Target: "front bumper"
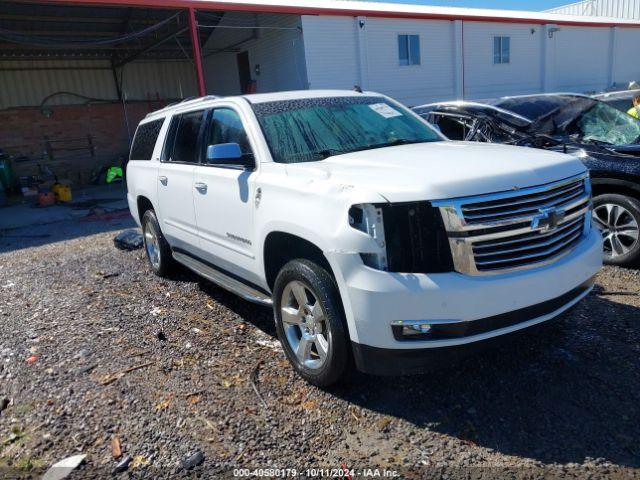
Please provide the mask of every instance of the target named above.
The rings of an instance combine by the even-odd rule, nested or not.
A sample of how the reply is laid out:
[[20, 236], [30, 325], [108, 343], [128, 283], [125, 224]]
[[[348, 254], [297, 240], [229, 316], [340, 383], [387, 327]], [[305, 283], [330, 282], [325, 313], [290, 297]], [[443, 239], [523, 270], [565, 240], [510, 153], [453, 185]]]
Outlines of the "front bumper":
[[[594, 228], [573, 251], [552, 264], [526, 270], [498, 275], [476, 276], [448, 273], [427, 275], [390, 273], [374, 270], [364, 266], [357, 255], [345, 253], [327, 254], [340, 289], [358, 367], [362, 370], [371, 371], [365, 355], [358, 355], [358, 350], [377, 349], [413, 351], [461, 346], [513, 332], [549, 320], [579, 301], [588, 291], [583, 292], [573, 299], [569, 294], [590, 281], [602, 266], [602, 237]], [[391, 321], [409, 321], [420, 320], [466, 324], [460, 335], [431, 340], [397, 340], [392, 333]]]
[[[396, 349], [378, 348], [352, 342], [355, 364], [360, 371], [376, 375], [403, 375], [420, 373], [438, 367], [450, 366], [461, 359], [489, 348], [505, 343], [514, 335], [523, 333], [524, 328], [537, 326], [566, 312], [574, 306], [593, 289], [594, 281], [593, 277], [581, 285], [563, 295], [546, 302], [503, 314], [466, 323], [470, 332], [460, 335], [459, 339], [471, 339], [471, 342], [459, 345], [437, 348], [405, 349]], [[505, 332], [498, 335], [485, 338], [480, 334], [473, 331]], [[509, 328], [516, 326], [515, 331]]]

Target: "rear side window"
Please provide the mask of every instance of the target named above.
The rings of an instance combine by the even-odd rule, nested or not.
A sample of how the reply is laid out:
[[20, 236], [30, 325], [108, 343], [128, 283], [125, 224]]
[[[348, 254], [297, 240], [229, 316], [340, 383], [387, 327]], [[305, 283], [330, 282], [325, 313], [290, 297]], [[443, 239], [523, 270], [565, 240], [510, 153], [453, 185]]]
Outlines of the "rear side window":
[[163, 160], [182, 163], [199, 163], [201, 155], [201, 151], [199, 138], [203, 122], [204, 111], [196, 111], [187, 113], [174, 117], [170, 126], [168, 140], [163, 158]]
[[139, 125], [134, 138], [130, 156], [130, 160], [151, 160], [157, 139], [164, 121], [164, 119], [158, 120]]

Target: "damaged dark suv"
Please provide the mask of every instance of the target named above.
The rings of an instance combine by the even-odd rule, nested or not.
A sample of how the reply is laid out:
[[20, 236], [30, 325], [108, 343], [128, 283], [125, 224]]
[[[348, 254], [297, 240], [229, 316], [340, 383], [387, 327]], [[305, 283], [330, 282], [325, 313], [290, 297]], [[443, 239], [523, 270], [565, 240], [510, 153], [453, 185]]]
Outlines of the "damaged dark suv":
[[449, 102], [415, 107], [414, 111], [431, 123], [438, 126], [443, 134], [454, 140], [500, 143], [545, 149], [578, 155], [589, 169], [593, 184], [594, 204], [593, 221], [603, 231], [605, 262], [626, 267], [640, 267], [640, 121], [597, 99], [577, 94], [540, 94], [514, 97], [506, 97], [484, 103], [464, 102]]

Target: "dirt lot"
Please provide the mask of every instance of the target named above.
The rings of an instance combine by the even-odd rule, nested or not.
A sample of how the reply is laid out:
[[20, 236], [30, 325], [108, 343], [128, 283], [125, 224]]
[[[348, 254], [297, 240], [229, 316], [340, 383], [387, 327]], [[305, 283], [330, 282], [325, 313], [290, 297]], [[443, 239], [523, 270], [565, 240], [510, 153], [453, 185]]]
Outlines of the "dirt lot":
[[[85, 463], [70, 478], [109, 476], [118, 462], [113, 456], [112, 439], [118, 438], [123, 458], [132, 457], [125, 477], [168, 477], [231, 478], [234, 468], [294, 468], [304, 475], [310, 467], [337, 468], [344, 465], [361, 473], [367, 468], [388, 468], [403, 478], [522, 478], [557, 477], [588, 478], [640, 478], [640, 278], [638, 272], [607, 268], [599, 275], [597, 289], [575, 311], [540, 332], [431, 375], [384, 379], [356, 374], [349, 382], [329, 392], [306, 385], [292, 373], [275, 338], [270, 310], [249, 304], [186, 272], [169, 281], [156, 278], [147, 270], [142, 251], [124, 252], [114, 249], [110, 230], [123, 224], [103, 225], [103, 233], [77, 238], [78, 224], [66, 223], [50, 228], [53, 237], [37, 238], [37, 228], [12, 232], [12, 238], [0, 238], [0, 470], [0, 477], [35, 476], [54, 462], [78, 453], [87, 454]], [[192, 470], [185, 470], [182, 460], [199, 452], [205, 460]]]

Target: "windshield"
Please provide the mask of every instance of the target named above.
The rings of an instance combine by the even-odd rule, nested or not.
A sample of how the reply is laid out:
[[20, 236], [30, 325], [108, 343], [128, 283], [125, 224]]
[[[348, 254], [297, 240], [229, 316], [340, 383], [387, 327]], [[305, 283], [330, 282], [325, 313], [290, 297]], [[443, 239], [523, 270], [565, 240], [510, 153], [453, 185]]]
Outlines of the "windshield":
[[433, 129], [401, 107], [391, 103], [380, 97], [353, 97], [317, 98], [261, 103], [252, 105], [271, 151], [274, 161], [281, 163], [293, 163], [319, 161], [335, 155], [390, 146], [438, 141], [443, 140]]
[[637, 143], [640, 137], [640, 121], [637, 119], [606, 104], [598, 102], [580, 117], [576, 126], [584, 140], [593, 140], [615, 145], [621, 145]]
[[544, 96], [542, 97], [528, 97], [524, 99], [509, 99], [499, 104], [501, 108], [510, 109], [535, 120], [530, 130], [551, 135], [575, 135], [583, 141], [601, 142], [614, 145], [632, 144], [637, 143], [640, 137], [640, 121], [604, 103], [588, 97], [572, 96]]

